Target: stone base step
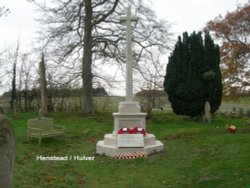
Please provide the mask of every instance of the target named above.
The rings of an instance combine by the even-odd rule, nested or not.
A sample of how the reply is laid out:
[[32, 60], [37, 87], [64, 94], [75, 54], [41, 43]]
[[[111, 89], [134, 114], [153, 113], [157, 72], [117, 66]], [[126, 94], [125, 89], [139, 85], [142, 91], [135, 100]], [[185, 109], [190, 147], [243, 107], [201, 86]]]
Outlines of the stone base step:
[[[107, 145], [117, 147], [117, 145], [118, 139], [116, 134], [116, 136], [112, 134], [106, 134], [104, 137], [104, 144]], [[156, 144], [156, 140], [154, 135], [152, 134], [146, 134], [146, 136], [144, 138], [144, 145], [147, 146], [154, 145]]]
[[151, 154], [163, 151], [164, 150], [164, 146], [163, 143], [157, 140], [155, 140], [155, 144], [151, 145], [146, 145], [145, 147], [141, 148], [119, 148], [115, 146], [105, 144], [103, 139], [103, 141], [99, 141], [97, 142], [96, 153], [99, 154], [104, 154], [108, 156], [113, 157], [119, 154], [124, 153], [144, 152], [146, 152], [148, 155]]

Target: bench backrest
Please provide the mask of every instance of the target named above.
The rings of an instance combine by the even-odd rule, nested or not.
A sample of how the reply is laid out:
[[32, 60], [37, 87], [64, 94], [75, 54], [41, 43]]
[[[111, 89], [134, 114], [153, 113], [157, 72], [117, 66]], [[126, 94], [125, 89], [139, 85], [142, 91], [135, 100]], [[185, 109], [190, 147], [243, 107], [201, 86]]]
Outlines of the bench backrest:
[[37, 118], [28, 120], [28, 127], [33, 128], [37, 128], [47, 130], [52, 130], [53, 128], [53, 120], [52, 118], [40, 117], [41, 118]]

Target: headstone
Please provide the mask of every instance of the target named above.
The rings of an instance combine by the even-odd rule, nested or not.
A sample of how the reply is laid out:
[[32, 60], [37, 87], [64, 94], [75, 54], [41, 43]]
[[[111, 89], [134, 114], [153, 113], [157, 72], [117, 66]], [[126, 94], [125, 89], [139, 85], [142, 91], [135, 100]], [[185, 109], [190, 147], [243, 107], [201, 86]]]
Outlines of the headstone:
[[210, 104], [207, 100], [204, 105], [204, 111], [205, 115], [204, 113], [204, 118], [206, 122], [211, 123], [211, 109]]
[[12, 127], [10, 123], [6, 117], [0, 114], [0, 188], [11, 188], [12, 186], [13, 168], [14, 164], [15, 148], [15, 142], [14, 135]]
[[250, 127], [250, 120], [247, 120], [247, 125], [249, 125]]

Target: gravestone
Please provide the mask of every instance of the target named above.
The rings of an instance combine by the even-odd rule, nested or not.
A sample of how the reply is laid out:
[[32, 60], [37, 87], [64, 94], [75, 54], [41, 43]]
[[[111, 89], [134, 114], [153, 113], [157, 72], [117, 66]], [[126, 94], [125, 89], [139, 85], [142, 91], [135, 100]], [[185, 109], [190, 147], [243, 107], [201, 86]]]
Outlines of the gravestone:
[[211, 123], [211, 109], [210, 104], [207, 100], [204, 105], [204, 120], [209, 123]]
[[132, 56], [132, 28], [131, 23], [136, 21], [139, 19], [131, 15], [131, 7], [127, 8], [127, 13], [125, 17], [121, 17], [121, 22], [126, 22], [126, 45], [127, 43], [126, 52], [126, 101], [119, 103], [118, 113], [113, 113], [114, 121], [114, 129], [112, 134], [107, 134], [104, 136], [104, 140], [97, 142], [96, 153], [100, 154], [104, 154], [108, 156], [113, 157], [119, 154], [123, 153], [127, 153], [144, 152], [150, 154], [158, 152], [163, 151], [164, 145], [160, 141], [156, 140], [154, 135], [148, 133], [145, 135], [119, 135], [118, 132], [120, 129], [125, 128], [132, 129], [138, 127], [146, 131], [146, 121], [145, 119], [147, 114], [141, 112], [141, 108], [138, 102], [133, 101], [133, 80], [132, 65], [133, 61]]
[[6, 117], [0, 114], [0, 188], [11, 188], [12, 186], [12, 181], [13, 171], [15, 152], [15, 142], [14, 135], [12, 127], [10, 123]]

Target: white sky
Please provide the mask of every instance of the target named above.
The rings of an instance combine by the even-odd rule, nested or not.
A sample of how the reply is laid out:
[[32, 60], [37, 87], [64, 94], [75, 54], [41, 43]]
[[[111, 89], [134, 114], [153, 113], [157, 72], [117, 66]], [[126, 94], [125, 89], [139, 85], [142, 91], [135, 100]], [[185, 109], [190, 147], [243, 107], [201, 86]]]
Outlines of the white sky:
[[175, 24], [173, 28], [176, 33], [180, 34], [185, 31], [191, 32], [195, 30], [199, 30], [203, 28], [207, 22], [213, 19], [220, 14], [224, 16], [227, 12], [234, 11], [238, 4], [244, 4], [249, 0], [153, 0], [154, 8], [158, 16], [165, 19], [170, 22]]
[[[235, 10], [237, 4], [244, 4], [249, 0], [151, 0], [152, 2], [153, 8], [160, 19], [164, 19], [169, 22], [174, 24], [171, 31], [175, 34], [178, 35], [185, 31], [191, 32], [195, 30], [199, 30], [203, 28], [207, 22], [213, 19], [220, 14], [224, 15], [228, 12]], [[4, 6], [8, 7], [12, 12], [6, 16], [0, 17], [0, 49], [4, 48], [16, 42], [20, 35], [21, 51], [27, 49], [28, 47], [33, 45], [32, 40], [35, 35], [35, 32], [38, 28], [38, 23], [34, 21], [34, 17], [35, 19], [37, 14], [35, 11], [36, 7], [31, 3], [26, 0], [0, 0], [0, 6]]]
[[[224, 16], [226, 12], [236, 10], [236, 3], [245, 3], [249, 0], [152, 0], [153, 8], [156, 12], [159, 17], [168, 21], [174, 24], [172, 31], [177, 34], [180, 34], [184, 31], [192, 32], [194, 30], [198, 30], [204, 27], [206, 22], [214, 18], [220, 14]], [[30, 3], [26, 0], [0, 0], [0, 5], [3, 5], [9, 8], [12, 12], [6, 17], [0, 17], [0, 49], [6, 44], [17, 41], [19, 34], [22, 42], [26, 42], [30, 41], [36, 30], [38, 25], [34, 20], [36, 16], [35, 7]]]

